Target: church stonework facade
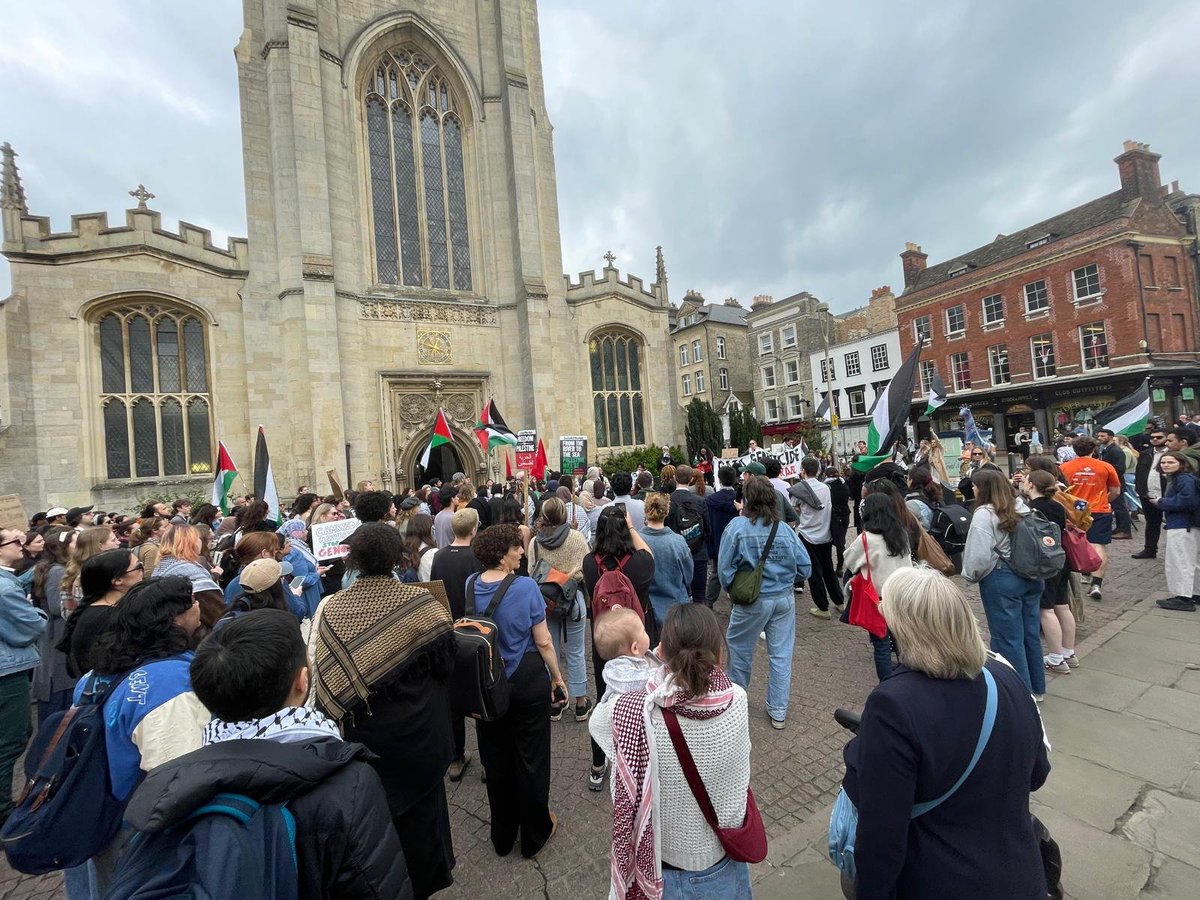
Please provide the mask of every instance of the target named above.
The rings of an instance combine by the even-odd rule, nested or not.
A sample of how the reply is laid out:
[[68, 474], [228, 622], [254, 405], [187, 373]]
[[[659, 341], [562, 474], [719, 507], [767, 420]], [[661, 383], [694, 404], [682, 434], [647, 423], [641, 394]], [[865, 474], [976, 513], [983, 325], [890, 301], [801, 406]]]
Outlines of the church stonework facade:
[[0, 309], [4, 330], [0, 358], [0, 493], [20, 493], [36, 503], [122, 508], [141, 496], [198, 490], [211, 481], [217, 440], [223, 440], [248, 478], [257, 425], [265, 426], [280, 493], [323, 482], [327, 469], [396, 489], [410, 484], [437, 406], [446, 410], [463, 470], [479, 478], [487, 465], [471, 430], [483, 402], [493, 396], [512, 428], [537, 428], [555, 465], [558, 434], [586, 434], [594, 460], [621, 448], [673, 441], [675, 397], [669, 354], [667, 279], [660, 252], [652, 286], [609, 266], [573, 279], [563, 276], [552, 133], [545, 106], [536, 7], [533, 0], [386, 3], [381, 0], [332, 0], [308, 6], [245, 0], [245, 28], [235, 52], [239, 75], [248, 235], [217, 248], [206, 230], [183, 222], [172, 232], [148, 203], [154, 196], [140, 186], [122, 225], [101, 214], [73, 216], [69, 230], [55, 233], [47, 218], [31, 215], [12, 148], [3, 148], [3, 249], [11, 265], [13, 292]]

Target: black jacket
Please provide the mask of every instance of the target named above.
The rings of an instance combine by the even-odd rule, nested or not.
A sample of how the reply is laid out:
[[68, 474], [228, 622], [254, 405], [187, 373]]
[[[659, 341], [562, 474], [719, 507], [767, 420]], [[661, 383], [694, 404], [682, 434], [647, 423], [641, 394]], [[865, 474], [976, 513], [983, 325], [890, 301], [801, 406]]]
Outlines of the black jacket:
[[1107, 462], [1115, 468], [1118, 476], [1123, 482], [1126, 466], [1126, 458], [1123, 450], [1115, 441], [1107, 445], [1101, 445], [1097, 444], [1097, 451], [1096, 456], [1103, 461]]
[[970, 761], [977, 743], [987, 691], [983, 679], [936, 679], [902, 666], [873, 690], [864, 709], [860, 733], [845, 748], [846, 773], [843, 785], [859, 811], [856, 850], [858, 900], [924, 900], [928, 898], [969, 897], [973, 900], [1045, 900], [1047, 891], [1043, 867], [1031, 820], [1028, 796], [1044, 784], [1050, 769], [1041, 723], [1033, 699], [1014, 669], [990, 658], [986, 665], [997, 683], [998, 707], [993, 731], [976, 767], [956, 793], [934, 809], [912, 820], [912, 805], [936, 799], [952, 787]]
[[681, 510], [686, 507], [699, 519], [704, 537], [697, 546], [691, 549], [693, 561], [708, 561], [709, 555], [708, 547], [710, 526], [708, 511], [705, 499], [690, 491], [685, 487], [679, 486], [670, 495], [670, 507], [664, 526], [679, 534], [681, 527]]
[[708, 550], [710, 558], [716, 559], [719, 553], [720, 542], [725, 529], [730, 522], [740, 514], [734, 506], [735, 496], [735, 491], [731, 489], [720, 489], [705, 496], [704, 502], [707, 509], [709, 529], [708, 538]]
[[490, 503], [488, 499], [477, 496], [467, 503], [468, 508], [474, 509], [477, 513], [479, 517], [479, 524], [478, 529], [481, 531], [493, 524]]
[[849, 490], [845, 482], [840, 478], [835, 478], [826, 482], [831, 494], [831, 522], [843, 522], [843, 531], [851, 516]]
[[299, 897], [303, 898], [368, 898], [412, 900], [412, 888], [404, 856], [378, 776], [367, 761], [370, 755], [362, 745], [330, 737], [289, 744], [268, 740], [233, 740], [209, 745], [153, 769], [133, 794], [124, 818], [139, 831], [161, 832], [176, 824], [221, 792], [241, 793], [263, 804], [286, 802], [296, 821], [296, 847], [299, 876]]

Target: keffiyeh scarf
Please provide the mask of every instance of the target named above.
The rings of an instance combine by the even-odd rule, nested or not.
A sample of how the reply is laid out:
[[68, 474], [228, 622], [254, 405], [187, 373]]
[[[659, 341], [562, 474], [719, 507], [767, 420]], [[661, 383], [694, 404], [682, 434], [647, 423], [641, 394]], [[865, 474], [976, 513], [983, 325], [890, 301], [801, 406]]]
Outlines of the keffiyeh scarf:
[[695, 720], [711, 719], [731, 707], [734, 696], [733, 686], [725, 672], [715, 666], [710, 675], [708, 693], [701, 697], [693, 697], [680, 688], [667, 668], [661, 665], [651, 676], [644, 689], [621, 696], [615, 703], [612, 724], [615, 764], [613, 776], [614, 794], [610, 896], [622, 900], [661, 900], [663, 888], [659, 840], [659, 806], [657, 762], [651, 715], [654, 708], [671, 709], [678, 716]]
[[202, 746], [238, 739], [261, 739], [272, 740], [282, 743], [296, 743], [320, 737], [341, 737], [338, 726], [320, 711], [305, 707], [286, 707], [271, 715], [259, 719], [234, 722], [227, 722], [214, 717], [203, 729]]

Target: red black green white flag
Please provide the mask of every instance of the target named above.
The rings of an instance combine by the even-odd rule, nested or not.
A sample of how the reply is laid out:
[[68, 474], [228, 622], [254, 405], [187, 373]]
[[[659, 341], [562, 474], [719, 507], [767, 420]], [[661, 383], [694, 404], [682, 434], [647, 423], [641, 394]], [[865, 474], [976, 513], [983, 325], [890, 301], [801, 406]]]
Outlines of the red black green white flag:
[[218, 451], [218, 459], [212, 493], [211, 503], [219, 508], [223, 515], [228, 515], [230, 511], [229, 495], [232, 484], [238, 474], [236, 466], [223, 442], [219, 442]]
[[453, 438], [446, 418], [442, 409], [439, 407], [433, 426], [431, 438], [422, 455], [420, 461], [422, 468], [428, 469], [432, 451], [438, 447], [452, 442]]
[[276, 523], [282, 523], [279, 497], [272, 469], [263, 427], [259, 425], [254, 462], [254, 490], [256, 499], [266, 502], [268, 506], [268, 519]]
[[475, 433], [484, 453], [488, 453], [492, 449], [498, 446], [510, 445], [515, 447], [517, 443], [517, 438], [502, 418], [493, 400], [489, 400], [483, 409], [475, 426]]
[[1123, 398], [1112, 406], [1095, 415], [1096, 427], [1110, 430], [1117, 434], [1131, 437], [1143, 433], [1151, 412], [1151, 394], [1148, 377], [1133, 393]]
[[912, 394], [916, 383], [921, 346], [919, 342], [876, 399], [870, 411], [871, 420], [868, 426], [867, 453], [852, 464], [855, 470], [867, 472], [890, 457], [893, 444], [899, 439], [907, 425], [912, 403]]

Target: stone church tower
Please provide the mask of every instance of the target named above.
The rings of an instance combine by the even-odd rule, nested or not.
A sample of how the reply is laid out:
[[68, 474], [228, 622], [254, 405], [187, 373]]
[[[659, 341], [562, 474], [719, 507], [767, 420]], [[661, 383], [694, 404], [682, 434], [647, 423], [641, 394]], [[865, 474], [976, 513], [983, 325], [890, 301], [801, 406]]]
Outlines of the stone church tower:
[[[443, 406], [455, 432], [454, 452], [435, 463], [481, 476], [487, 465], [470, 427], [491, 395], [513, 429], [537, 427], [554, 467], [559, 435], [586, 434], [593, 461], [615, 449], [674, 439], [667, 286], [661, 255], [653, 286], [608, 267], [570, 281], [562, 267], [551, 123], [546, 113], [535, 0], [431, 0], [398, 4], [374, 0], [245, 0], [245, 27], [235, 53], [239, 73], [248, 235], [220, 250], [205, 231], [182, 222], [177, 233], [164, 228], [141, 186], [123, 227], [110, 227], [104, 214], [73, 217], [71, 231], [54, 233], [46, 219], [29, 215], [12, 152], [5, 153], [4, 252], [12, 264], [14, 292], [2, 312], [7, 332], [8, 397], [0, 394], [0, 492], [21, 492], [36, 504], [100, 503], [111, 509], [137, 496], [194, 490], [210, 479], [216, 441], [223, 440], [248, 475], [257, 425], [266, 427], [281, 495], [306, 482], [319, 489], [327, 469], [394, 489], [410, 484], [437, 405]], [[65, 445], [62, 453], [43, 460], [42, 447]]]

